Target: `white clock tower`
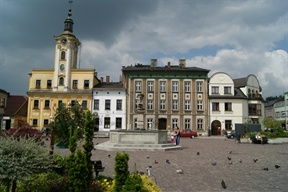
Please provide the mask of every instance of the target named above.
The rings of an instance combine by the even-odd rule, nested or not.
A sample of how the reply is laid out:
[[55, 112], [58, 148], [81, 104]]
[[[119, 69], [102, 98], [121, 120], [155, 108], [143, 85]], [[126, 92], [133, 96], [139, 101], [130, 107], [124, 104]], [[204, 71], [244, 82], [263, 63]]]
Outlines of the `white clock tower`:
[[78, 47], [79, 47], [81, 43], [80, 42], [73, 33], [73, 25], [74, 23], [71, 17], [72, 16], [71, 5], [72, 1], [69, 1], [70, 5], [70, 9], [69, 10], [67, 19], [64, 22], [64, 32], [59, 36], [54, 36], [55, 42], [56, 42], [55, 51], [54, 69], [53, 86], [53, 91], [64, 91], [66, 92], [71, 89], [71, 84], [70, 86], [71, 78], [71, 69], [77, 69], [77, 65]]

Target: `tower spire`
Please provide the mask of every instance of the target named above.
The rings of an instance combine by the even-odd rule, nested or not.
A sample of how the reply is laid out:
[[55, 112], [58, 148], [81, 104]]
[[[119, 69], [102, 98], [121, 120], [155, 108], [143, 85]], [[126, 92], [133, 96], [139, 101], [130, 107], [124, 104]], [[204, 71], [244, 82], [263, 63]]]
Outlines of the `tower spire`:
[[69, 1], [70, 7], [68, 12], [68, 16], [67, 18], [64, 22], [64, 31], [68, 31], [72, 33], [73, 31], [73, 24], [74, 24], [73, 20], [71, 16], [72, 16], [72, 12], [71, 5], [73, 2], [72, 0]]

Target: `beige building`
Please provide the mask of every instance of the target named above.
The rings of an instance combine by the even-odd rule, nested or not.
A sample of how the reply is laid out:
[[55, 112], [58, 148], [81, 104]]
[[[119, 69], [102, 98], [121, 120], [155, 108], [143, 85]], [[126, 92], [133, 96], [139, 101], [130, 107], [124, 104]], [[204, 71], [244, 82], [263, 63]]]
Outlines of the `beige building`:
[[78, 47], [80, 46], [80, 42], [73, 33], [73, 21], [71, 17], [71, 10], [70, 8], [67, 18], [64, 23], [64, 32], [57, 36], [54, 37], [55, 41], [55, 51], [54, 68], [50, 69], [33, 69], [29, 76], [28, 104], [27, 116], [27, 120], [29, 124], [40, 129], [44, 127], [54, 120], [56, 111], [60, 103], [68, 105], [73, 105], [78, 102], [84, 109], [91, 110], [92, 102], [92, 94], [93, 86], [99, 82], [96, 76], [95, 69], [81, 69], [77, 67]]
[[168, 130], [176, 128], [177, 126], [184, 129], [190, 129], [195, 130], [200, 133], [207, 133], [208, 125], [208, 97], [207, 82], [209, 70], [195, 67], [186, 67], [186, 59], [179, 59], [179, 65], [171, 65], [169, 61], [166, 66], [161, 67], [157, 65], [157, 59], [152, 59], [150, 65], [137, 64], [133, 66], [122, 67], [122, 82], [127, 91], [126, 100], [126, 115], [127, 129], [151, 129]]

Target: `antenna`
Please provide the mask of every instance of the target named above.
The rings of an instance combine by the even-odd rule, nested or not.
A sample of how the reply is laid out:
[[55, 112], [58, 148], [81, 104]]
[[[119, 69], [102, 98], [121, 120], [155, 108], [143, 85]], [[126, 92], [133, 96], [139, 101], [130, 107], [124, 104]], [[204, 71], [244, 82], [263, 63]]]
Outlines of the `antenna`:
[[70, 8], [71, 10], [71, 4], [74, 2], [71, 0], [69, 0]]

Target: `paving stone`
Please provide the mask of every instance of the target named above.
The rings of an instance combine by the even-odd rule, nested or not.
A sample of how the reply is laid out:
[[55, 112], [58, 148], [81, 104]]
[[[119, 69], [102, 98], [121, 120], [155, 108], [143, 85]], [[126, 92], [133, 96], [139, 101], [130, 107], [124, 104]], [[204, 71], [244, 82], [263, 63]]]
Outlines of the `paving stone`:
[[[152, 165], [151, 172], [151, 177], [164, 192], [217, 191], [288, 191], [288, 165], [287, 161], [288, 157], [288, 144], [283, 144], [275, 145], [267, 144], [263, 145], [259, 144], [237, 143], [234, 139], [229, 139], [225, 141], [222, 137], [200, 137], [195, 139], [185, 138], [181, 138], [180, 144], [183, 149], [172, 151], [126, 151], [129, 155], [129, 170], [133, 173], [135, 165], [137, 170], [147, 173], [147, 167]], [[114, 157], [118, 151], [93, 150], [92, 160], [101, 160], [105, 170], [100, 175], [114, 176]], [[59, 149], [55, 148], [55, 153], [65, 155], [69, 154], [69, 149]], [[99, 143], [106, 142], [109, 138], [94, 138], [94, 144]], [[223, 189], [221, 185], [223, 179], [227, 185], [227, 189]], [[178, 169], [184, 170], [184, 174], [180, 174], [175, 171]], [[231, 157], [232, 164], [228, 163], [227, 156]], [[281, 166], [278, 170], [274, 167], [276, 164]], [[264, 167], [268, 167], [269, 171], [262, 170]], [[255, 158], [259, 159], [255, 164], [253, 160]], [[211, 165], [212, 162], [217, 162], [216, 166]], [[168, 158], [171, 164], [165, 163]], [[239, 163], [239, 159], [242, 159], [242, 163]], [[229, 150], [233, 153], [228, 154]], [[158, 164], [153, 163], [157, 160]], [[107, 154], [111, 155], [110, 159]], [[196, 152], [200, 152], [199, 156]]]

